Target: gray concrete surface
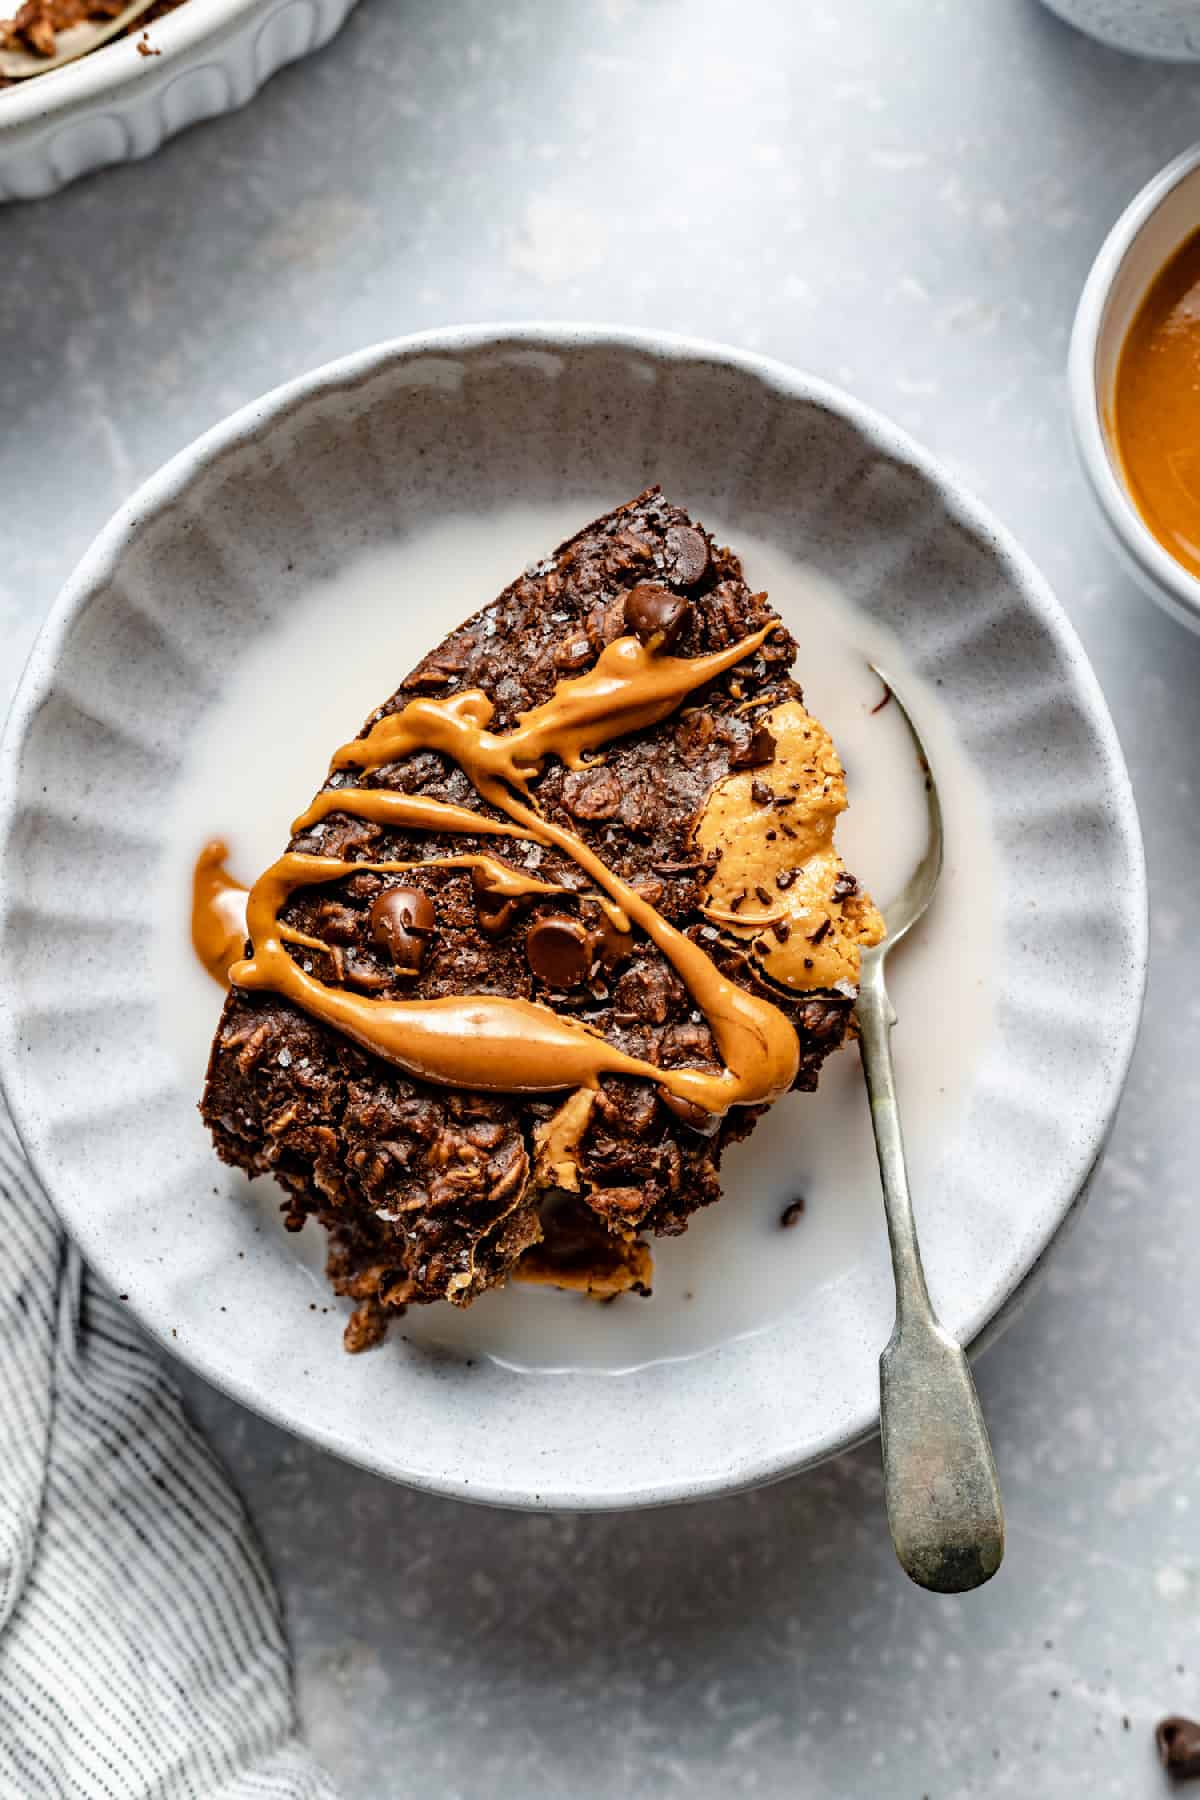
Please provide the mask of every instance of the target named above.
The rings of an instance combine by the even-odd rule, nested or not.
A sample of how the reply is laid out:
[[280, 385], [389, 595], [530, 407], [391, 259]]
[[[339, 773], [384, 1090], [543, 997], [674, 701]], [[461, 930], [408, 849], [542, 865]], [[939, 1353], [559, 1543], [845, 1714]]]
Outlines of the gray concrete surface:
[[235, 405], [310, 365], [389, 333], [469, 318], [587, 317], [681, 329], [767, 350], [842, 383], [925, 439], [1011, 524], [1057, 587], [1095, 662], [1129, 756], [1144, 819], [1155, 899], [1150, 1009], [1118, 1129], [1086, 1215], [1023, 1317], [978, 1371], [1009, 1503], [1010, 1552], [998, 1581], [975, 1597], [936, 1600], [905, 1587], [884, 1533], [875, 1449], [761, 1494], [658, 1515], [560, 1520], [492, 1514], [406, 1494], [305, 1448], [188, 1378], [188, 1395], [252, 1505], [287, 1598], [307, 1732], [349, 1793], [366, 1797], [897, 1796], [1148, 1797], [1165, 1793], [1150, 1734], [1161, 1711], [1200, 1710], [1198, 1396], [1200, 957], [1191, 907], [1200, 874], [1200, 646], [1138, 599], [1100, 536], [1071, 457], [1062, 370], [1074, 301], [1096, 246], [1129, 194], [1200, 131], [1200, 73], [1124, 60], [1077, 37], [1028, 0], [737, 0], [366, 0], [329, 52], [280, 76], [246, 112], [188, 133], [148, 164], [94, 178], [50, 202], [0, 213], [0, 636], [6, 692], [56, 588], [110, 511], [154, 466]]

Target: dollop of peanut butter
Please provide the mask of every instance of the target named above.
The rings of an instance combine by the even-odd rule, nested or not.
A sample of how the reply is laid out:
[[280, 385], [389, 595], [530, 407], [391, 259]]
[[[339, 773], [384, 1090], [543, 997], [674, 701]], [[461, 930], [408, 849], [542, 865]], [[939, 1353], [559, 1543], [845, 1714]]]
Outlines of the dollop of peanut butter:
[[858, 984], [861, 950], [883, 940], [884, 921], [869, 897], [858, 891], [839, 893], [849, 882], [834, 843], [835, 823], [848, 804], [844, 771], [830, 736], [798, 701], [787, 700], [759, 720], [776, 742], [773, 761], [727, 777], [711, 792], [696, 828], [696, 844], [703, 853], [720, 852], [703, 901], [704, 914], [724, 931], [749, 941], [751, 954], [764, 973], [784, 988], [800, 990]]

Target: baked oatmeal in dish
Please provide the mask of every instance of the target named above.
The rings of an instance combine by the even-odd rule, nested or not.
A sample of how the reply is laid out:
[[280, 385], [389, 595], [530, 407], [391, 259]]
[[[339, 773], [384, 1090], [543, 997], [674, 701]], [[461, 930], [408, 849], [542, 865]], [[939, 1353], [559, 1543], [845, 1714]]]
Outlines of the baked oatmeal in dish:
[[[116, 18], [125, 10], [129, 0], [24, 0], [16, 12], [0, 19], [0, 51], [11, 50], [46, 59], [48, 67], [56, 66], [52, 61], [60, 49], [60, 34], [86, 23], [102, 23]], [[140, 34], [150, 23], [183, 5], [185, 0], [157, 0], [117, 35]], [[23, 85], [22, 81], [7, 79], [0, 62], [0, 89]]]
[[[345, 1335], [348, 1349], [366, 1348], [405, 1305], [447, 1300], [461, 1306], [509, 1278], [575, 1288], [603, 1298], [651, 1287], [650, 1236], [683, 1232], [693, 1212], [719, 1199], [721, 1155], [787, 1090], [815, 1088], [822, 1062], [846, 1037], [857, 992], [860, 949], [881, 939], [881, 916], [837, 856], [833, 829], [847, 799], [840, 759], [790, 673], [797, 648], [764, 594], [750, 591], [736, 556], [654, 488], [581, 530], [443, 640], [333, 758], [326, 782], [248, 898], [247, 955], [233, 962], [201, 1106], [220, 1157], [254, 1175], [272, 1173], [284, 1188], [290, 1230], [314, 1217], [329, 1231], [332, 1286], [359, 1303]], [[197, 896], [229, 901], [211, 849], [197, 877]], [[239, 950], [226, 914], [210, 941], [219, 967]]]

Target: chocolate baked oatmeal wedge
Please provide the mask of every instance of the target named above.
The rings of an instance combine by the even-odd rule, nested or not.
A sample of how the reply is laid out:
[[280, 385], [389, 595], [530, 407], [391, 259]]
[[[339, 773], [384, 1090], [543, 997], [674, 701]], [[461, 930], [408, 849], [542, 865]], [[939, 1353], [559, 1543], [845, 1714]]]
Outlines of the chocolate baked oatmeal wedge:
[[822, 1060], [843, 1041], [856, 997], [860, 946], [879, 941], [881, 918], [837, 857], [832, 834], [846, 791], [837, 754], [789, 674], [796, 647], [764, 595], [751, 592], [734, 557], [655, 488], [588, 526], [445, 639], [334, 758], [326, 784], [248, 900], [249, 956], [234, 965], [201, 1106], [221, 1157], [253, 1174], [272, 1172], [286, 1189], [289, 1229], [314, 1216], [329, 1230], [332, 1285], [360, 1302], [346, 1337], [351, 1349], [378, 1339], [390, 1309], [443, 1299], [462, 1305], [511, 1276], [610, 1295], [650, 1285], [648, 1234], [682, 1232], [694, 1210], [718, 1199], [721, 1156], [787, 1087], [814, 1088]]

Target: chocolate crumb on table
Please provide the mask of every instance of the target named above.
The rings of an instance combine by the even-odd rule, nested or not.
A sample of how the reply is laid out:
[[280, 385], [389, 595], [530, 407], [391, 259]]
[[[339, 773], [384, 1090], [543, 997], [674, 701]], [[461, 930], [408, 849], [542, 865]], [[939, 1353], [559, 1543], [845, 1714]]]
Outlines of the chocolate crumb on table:
[[1163, 1719], [1156, 1728], [1156, 1743], [1161, 1762], [1170, 1775], [1176, 1779], [1190, 1779], [1200, 1777], [1200, 1724], [1185, 1717], [1175, 1715]]
[[806, 1202], [804, 1196], [797, 1196], [783, 1210], [780, 1217], [780, 1224], [782, 1228], [793, 1228], [798, 1224], [806, 1209]]
[[[842, 768], [789, 673], [796, 647], [766, 599], [745, 584], [738, 560], [654, 489], [589, 525], [433, 648], [335, 762], [285, 855], [249, 899], [253, 960], [237, 964], [213, 1047], [201, 1109], [222, 1158], [252, 1174], [273, 1173], [284, 1188], [287, 1229], [316, 1218], [329, 1232], [332, 1286], [358, 1303], [344, 1340], [351, 1351], [372, 1346], [404, 1306], [448, 1299], [461, 1306], [510, 1278], [575, 1288], [600, 1300], [651, 1288], [649, 1234], [678, 1235], [696, 1210], [718, 1200], [721, 1157], [766, 1111], [752, 1082], [728, 1108], [705, 1101], [741, 1080], [717, 1045], [724, 1015], [696, 997], [722, 990], [788, 1045], [782, 1085], [814, 1089], [822, 1061], [843, 1042], [856, 996], [859, 947], [881, 936], [883, 922], [833, 850], [833, 823], [845, 801]], [[445, 1060], [477, 1055], [471, 1030], [430, 1038], [440, 1080], [404, 1049], [413, 1020], [514, 1019], [576, 1061], [596, 1055], [599, 1075], [555, 1076], [514, 1091], [453, 1081]], [[766, 830], [777, 798], [793, 800], [794, 842]], [[647, 709], [643, 682], [675, 684], [665, 704]], [[573, 740], [567, 725], [587, 701], [593, 734]], [[609, 673], [621, 688], [628, 712], [606, 714]], [[533, 1054], [517, 1032], [513, 1058]]]

